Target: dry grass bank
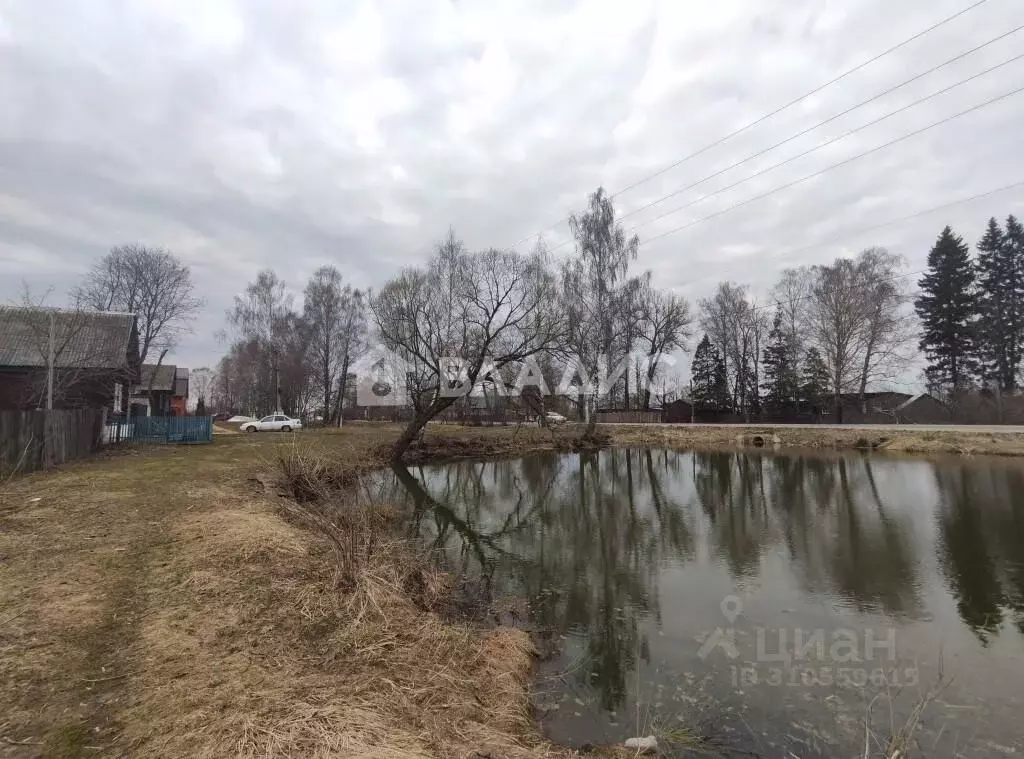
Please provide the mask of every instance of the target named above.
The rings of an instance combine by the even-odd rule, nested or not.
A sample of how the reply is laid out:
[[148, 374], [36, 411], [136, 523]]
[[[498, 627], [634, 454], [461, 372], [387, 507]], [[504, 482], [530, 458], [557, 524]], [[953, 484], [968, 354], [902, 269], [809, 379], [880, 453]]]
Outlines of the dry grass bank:
[[[219, 436], [212, 445], [139, 450], [19, 478], [0, 487], [0, 757], [568, 757], [577, 753], [546, 743], [533, 722], [528, 691], [534, 650], [526, 633], [508, 628], [487, 629], [446, 615], [451, 581], [414, 547], [394, 538], [390, 527], [404, 517], [386, 505], [361, 510], [308, 491], [303, 505], [281, 495], [260, 475], [282, 465], [301, 471], [286, 436]], [[396, 430], [353, 426], [345, 430], [301, 436], [306, 487], [318, 489], [381, 463], [380, 450]], [[508, 442], [509, 430], [449, 431], [419, 451], [459, 455], [472, 443], [494, 454], [563, 443], [536, 429]]]
[[1024, 456], [1024, 434], [967, 430], [945, 431], [918, 429], [908, 425], [901, 429], [880, 429], [819, 427], [727, 427], [709, 426], [615, 425], [604, 427], [610, 434], [614, 444], [663, 446], [679, 448], [734, 448], [755, 445], [769, 447], [823, 448], [837, 450], [870, 450], [895, 453]]

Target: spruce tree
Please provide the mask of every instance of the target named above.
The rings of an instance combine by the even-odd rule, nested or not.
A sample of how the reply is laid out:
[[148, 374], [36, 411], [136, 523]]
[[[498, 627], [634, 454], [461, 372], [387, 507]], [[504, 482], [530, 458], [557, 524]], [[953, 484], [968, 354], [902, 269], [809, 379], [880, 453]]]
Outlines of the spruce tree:
[[695, 349], [691, 370], [692, 402], [697, 409], [711, 409], [713, 405], [717, 352], [706, 334]]
[[1013, 391], [1017, 385], [1017, 376], [1021, 362], [1021, 351], [1024, 340], [1024, 314], [1021, 301], [1024, 291], [1021, 252], [1014, 243], [1011, 229], [1019, 239], [1020, 223], [1011, 215], [1007, 221], [1007, 234], [1003, 233], [995, 219], [991, 217], [985, 234], [977, 246], [978, 323], [977, 344], [980, 375], [986, 380], [1006, 391]]
[[828, 402], [826, 397], [830, 394], [831, 380], [831, 374], [826, 363], [817, 349], [812, 347], [808, 351], [805, 357], [799, 392], [799, 403], [815, 411], [819, 410]]
[[692, 401], [696, 409], [711, 411], [727, 411], [731, 406], [725, 360], [715, 345], [711, 341], [706, 334], [696, 348], [691, 368], [692, 384]]
[[791, 346], [792, 342], [783, 328], [783, 319], [781, 309], [775, 315], [772, 329], [769, 334], [769, 341], [764, 351], [763, 362], [765, 381], [762, 386], [765, 392], [764, 401], [765, 406], [771, 409], [778, 409], [790, 406], [796, 402], [799, 390], [799, 377]]
[[915, 309], [922, 323], [922, 336], [918, 345], [925, 353], [928, 364], [925, 373], [930, 386], [951, 391], [962, 389], [970, 383], [977, 367], [975, 334], [976, 322], [975, 271], [971, 261], [968, 248], [960, 237], [947, 225], [928, 254], [928, 271], [918, 282], [921, 293], [915, 300]]
[[712, 346], [714, 363], [711, 401], [714, 410], [724, 412], [732, 409], [732, 397], [730, 393], [728, 380], [727, 367], [724, 356], [718, 351], [716, 347]]
[[1012, 345], [1008, 351], [1008, 371], [1012, 367], [1012, 375], [1008, 375], [1004, 389], [1013, 390], [1019, 388], [1018, 376], [1024, 357], [1024, 227], [1015, 216], [1011, 215], [1007, 218], [1003, 244], [1004, 257], [1013, 276], [1015, 285], [1010, 310], [1010, 331], [1013, 337]]

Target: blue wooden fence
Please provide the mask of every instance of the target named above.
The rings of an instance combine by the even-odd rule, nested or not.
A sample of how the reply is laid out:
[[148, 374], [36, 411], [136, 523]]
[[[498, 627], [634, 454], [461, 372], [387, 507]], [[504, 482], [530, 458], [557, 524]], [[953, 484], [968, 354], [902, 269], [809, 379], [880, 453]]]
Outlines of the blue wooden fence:
[[132, 442], [164, 444], [169, 443], [212, 443], [213, 417], [180, 416], [176, 417], [148, 417], [140, 416], [109, 423], [105, 428], [104, 443]]

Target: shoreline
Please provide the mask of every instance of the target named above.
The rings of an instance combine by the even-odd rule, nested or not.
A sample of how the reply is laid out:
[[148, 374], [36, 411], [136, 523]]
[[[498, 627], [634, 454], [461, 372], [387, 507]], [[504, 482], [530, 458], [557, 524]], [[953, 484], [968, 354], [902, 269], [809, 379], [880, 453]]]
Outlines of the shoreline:
[[687, 425], [599, 425], [599, 429], [610, 430], [614, 444], [661, 445], [677, 448], [727, 448], [733, 450], [756, 448], [791, 448], [871, 451], [879, 453], [936, 455], [940, 454], [1013, 456], [1024, 456], [1024, 431], [996, 432], [966, 428], [957, 430], [915, 429], [913, 425], [871, 428], [867, 427], [749, 425], [735, 426]]
[[[522, 759], [635, 756], [635, 751], [614, 747], [580, 751], [552, 744], [541, 733], [532, 702], [533, 643], [523, 629], [487, 625], [461, 615], [454, 602], [459, 578], [442, 572], [435, 561], [401, 531], [407, 515], [388, 503], [359, 508], [350, 488], [361, 475], [387, 467], [386, 447], [398, 433], [398, 426], [354, 424], [340, 430], [308, 431], [294, 436], [218, 435], [211, 446], [138, 448], [15, 479], [0, 486], [1, 643], [7, 653], [0, 663], [0, 705], [7, 716], [0, 737], [9, 756], [92, 756], [97, 745], [113, 756], [432, 757], [490, 755]], [[602, 445], [751, 450], [752, 435], [761, 437], [762, 450], [864, 450], [903, 455], [1024, 455], [1024, 435], [922, 431], [896, 436], [884, 431], [817, 429], [736, 428], [599, 425]], [[424, 445], [412, 450], [409, 466], [461, 458], [500, 458], [554, 450], [578, 450], [575, 424], [554, 429], [431, 425]]]

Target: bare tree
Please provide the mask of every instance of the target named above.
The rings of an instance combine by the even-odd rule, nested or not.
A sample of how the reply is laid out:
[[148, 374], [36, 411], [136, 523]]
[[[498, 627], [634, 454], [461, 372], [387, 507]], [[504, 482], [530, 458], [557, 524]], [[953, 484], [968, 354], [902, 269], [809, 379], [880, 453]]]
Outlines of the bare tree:
[[686, 342], [692, 334], [691, 327], [693, 320], [688, 301], [683, 297], [654, 289], [648, 285], [643, 291], [640, 300], [640, 323], [639, 340], [646, 350], [648, 358], [646, 380], [643, 399], [643, 407], [646, 411], [650, 408], [651, 386], [658, 373], [663, 355], [673, 350], [685, 348]]
[[406, 269], [371, 298], [370, 305], [383, 344], [403, 362], [414, 417], [392, 448], [393, 459], [399, 460], [428, 422], [493, 372], [501, 370], [545, 350], [556, 341], [555, 283], [544, 258], [496, 250], [470, 254], [451, 232], [424, 269]]
[[302, 416], [310, 412], [319, 389], [316, 378], [317, 370], [311, 348], [313, 337], [313, 327], [302, 315], [290, 311], [286, 316], [281, 329], [278, 352], [276, 355], [279, 381], [278, 392], [280, 400], [277, 408]]
[[[322, 398], [324, 419], [329, 421], [337, 414], [340, 420], [346, 377], [350, 363], [365, 338], [365, 311], [362, 293], [345, 284], [339, 271], [334, 266], [325, 266], [315, 271], [305, 289], [304, 313], [310, 329], [310, 347]], [[332, 406], [332, 393], [337, 386], [336, 405]]]
[[255, 281], [249, 284], [243, 294], [235, 297], [234, 306], [227, 314], [230, 324], [239, 331], [243, 343], [248, 343], [251, 351], [262, 353], [270, 370], [270, 382], [273, 389], [274, 410], [282, 411], [281, 368], [289, 326], [294, 326], [292, 306], [293, 296], [287, 292], [284, 282], [270, 269], [259, 272]]
[[767, 341], [770, 325], [767, 312], [758, 306], [756, 301], [750, 300], [747, 304], [740, 326], [741, 334], [741, 360], [745, 368], [743, 374], [743, 391], [741, 397], [741, 402], [745, 417], [749, 422], [751, 411], [761, 412], [760, 386], [761, 364], [763, 353], [763, 348]]
[[136, 314], [138, 318], [140, 357], [144, 364], [151, 349], [172, 349], [182, 333], [186, 332], [204, 301], [194, 295], [190, 270], [167, 250], [132, 244], [115, 247], [94, 265], [81, 285], [71, 292], [77, 307], [105, 311], [117, 311]]
[[584, 399], [584, 410], [588, 423], [587, 433], [592, 434], [597, 419], [590, 407], [596, 400], [599, 374], [609, 375], [616, 360], [616, 343], [623, 344], [618, 333], [624, 322], [619, 316], [621, 307], [626, 301], [623, 294], [630, 262], [636, 259], [639, 243], [637, 235], [627, 238], [622, 226], [616, 222], [613, 203], [602, 187], [590, 196], [588, 210], [581, 215], [570, 217], [570, 228], [576, 240], [577, 256], [564, 264], [562, 270], [563, 308], [568, 329], [566, 347], [586, 377], [581, 388]]
[[916, 336], [916, 324], [908, 308], [910, 299], [903, 286], [900, 274], [905, 265], [904, 259], [889, 253], [885, 248], [870, 248], [861, 252], [855, 261], [860, 290], [852, 307], [861, 307], [863, 319], [860, 352], [860, 372], [858, 390], [862, 413], [867, 413], [866, 393], [868, 385], [873, 381], [890, 378], [902, 371], [911, 360], [908, 350]]
[[361, 290], [344, 291], [341, 306], [341, 317], [339, 323], [338, 346], [341, 357], [341, 366], [338, 379], [338, 391], [336, 395], [336, 408], [334, 414], [339, 426], [342, 424], [346, 388], [349, 369], [353, 361], [359, 358], [367, 349], [368, 330], [366, 308], [367, 301]]
[[811, 269], [807, 267], [785, 269], [770, 293], [770, 299], [776, 304], [776, 308], [781, 317], [781, 326], [786, 339], [790, 356], [803, 356], [806, 351], [807, 336], [806, 331], [807, 317], [806, 313], [813, 277]]
[[751, 305], [748, 301], [746, 287], [729, 282], [719, 284], [714, 296], [701, 301], [701, 326], [723, 357], [732, 386], [733, 406], [736, 410], [746, 410], [750, 382], [751, 356], [753, 349], [751, 329]]
[[842, 394], [857, 384], [864, 341], [864, 288], [856, 265], [849, 259], [839, 258], [831, 266], [818, 266], [813, 269], [814, 279], [810, 289], [807, 312], [807, 327], [810, 338], [818, 348], [828, 367], [836, 421], [842, 423]]
[[[627, 411], [630, 407], [631, 397], [630, 375], [634, 367], [637, 371], [636, 387], [638, 394], [642, 386], [639, 363], [634, 360], [633, 352], [641, 336], [646, 294], [650, 291], [650, 271], [637, 276], [628, 278], [619, 289], [613, 310], [619, 323], [615, 329], [615, 344], [613, 350], [613, 358], [626, 357], [627, 363], [623, 376], [623, 406]], [[608, 389], [614, 393], [617, 382]]]
[[214, 405], [214, 391], [217, 381], [216, 373], [207, 366], [190, 370], [189, 385], [190, 394], [195, 400], [195, 411], [197, 415], [204, 415], [210, 406]]

